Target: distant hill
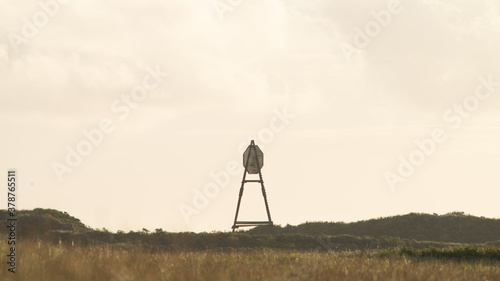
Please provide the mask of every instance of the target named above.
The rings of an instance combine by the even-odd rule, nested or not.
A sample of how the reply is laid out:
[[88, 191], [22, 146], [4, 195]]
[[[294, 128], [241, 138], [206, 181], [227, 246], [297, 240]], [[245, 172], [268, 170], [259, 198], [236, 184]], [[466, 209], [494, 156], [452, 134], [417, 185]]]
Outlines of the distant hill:
[[[500, 246], [500, 220], [473, 216], [458, 212], [441, 215], [420, 214], [414, 213], [351, 223], [333, 222], [309, 222], [296, 226], [273, 226], [273, 235], [269, 235], [269, 227], [260, 227], [234, 233], [228, 232], [196, 233], [189, 232], [173, 233], [157, 229], [153, 233], [147, 230], [113, 233], [106, 230], [97, 230], [86, 226], [78, 219], [65, 212], [50, 209], [18, 210], [18, 225], [17, 232], [19, 240], [40, 239], [53, 243], [63, 243], [73, 245], [106, 244], [122, 247], [139, 244], [150, 250], [175, 251], [266, 248], [302, 250], [330, 249], [341, 250], [374, 249], [400, 247], [425, 248], [432, 247], [444, 248], [465, 245], [491, 245]], [[8, 215], [7, 210], [0, 210], [0, 219], [5, 220]], [[0, 234], [5, 235], [8, 228], [1, 227]]]
[[[33, 210], [18, 210], [17, 212], [18, 226], [16, 231], [19, 237], [28, 238], [33, 238], [40, 237], [48, 233], [60, 231], [61, 232], [67, 232], [78, 233], [87, 231], [91, 229], [86, 226], [78, 219], [69, 215], [68, 213], [52, 209], [45, 209], [37, 208]], [[4, 221], [8, 216], [7, 210], [0, 210], [0, 216]], [[0, 233], [5, 233], [8, 229], [4, 227], [0, 229]]]
[[[405, 215], [394, 216], [350, 223], [334, 222], [309, 222], [295, 226], [288, 225], [284, 227], [276, 226], [272, 229], [274, 234], [299, 234], [322, 235], [340, 235], [369, 236], [377, 238], [385, 236], [412, 239], [419, 241], [428, 241], [462, 243], [481, 243], [500, 240], [500, 219], [492, 219], [464, 214], [463, 212], [454, 212], [443, 215], [435, 215], [420, 213], [412, 213]], [[250, 234], [262, 234], [269, 233], [269, 227], [262, 226], [246, 231]]]

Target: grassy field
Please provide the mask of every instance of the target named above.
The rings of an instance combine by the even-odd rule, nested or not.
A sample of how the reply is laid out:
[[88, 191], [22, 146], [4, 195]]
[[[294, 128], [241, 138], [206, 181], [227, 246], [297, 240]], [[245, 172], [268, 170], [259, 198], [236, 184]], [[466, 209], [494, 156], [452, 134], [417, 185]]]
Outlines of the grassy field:
[[[154, 280], [492, 280], [500, 280], [500, 261], [493, 259], [483, 259], [479, 256], [471, 260], [438, 259], [429, 255], [430, 250], [423, 253], [405, 250], [392, 250], [364, 252], [307, 252], [276, 250], [257, 250], [225, 252], [214, 252], [150, 253], [138, 247], [133, 247], [126, 250], [104, 246], [94, 246], [82, 247], [67, 245], [52, 245], [40, 242], [26, 242], [17, 244], [17, 262], [15, 275], [8, 272], [7, 258], [4, 253], [8, 253], [7, 243], [2, 243], [0, 249], [2, 254], [0, 260], [3, 268], [0, 272], [0, 280], [58, 281], [75, 280], [111, 281]], [[494, 253], [500, 251], [495, 248]]]

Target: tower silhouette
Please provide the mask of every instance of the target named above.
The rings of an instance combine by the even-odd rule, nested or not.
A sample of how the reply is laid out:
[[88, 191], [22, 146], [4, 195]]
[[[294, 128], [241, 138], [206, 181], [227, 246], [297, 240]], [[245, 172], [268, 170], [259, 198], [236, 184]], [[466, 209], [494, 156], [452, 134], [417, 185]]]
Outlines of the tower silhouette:
[[[263, 166], [263, 153], [257, 145], [255, 145], [253, 139], [250, 144], [243, 154], [243, 164], [245, 168], [239, 194], [234, 223], [232, 227], [233, 232], [240, 227], [247, 227], [252, 226], [269, 225], [271, 228], [273, 224], [271, 217], [268, 203], [267, 196], [262, 176], [261, 169]], [[244, 187], [246, 183], [260, 183], [261, 189], [265, 204], [268, 220], [269, 221], [238, 221], [238, 216], [240, 208], [241, 201], [244, 191]], [[250, 180], [246, 179], [247, 174], [259, 174], [259, 180]]]

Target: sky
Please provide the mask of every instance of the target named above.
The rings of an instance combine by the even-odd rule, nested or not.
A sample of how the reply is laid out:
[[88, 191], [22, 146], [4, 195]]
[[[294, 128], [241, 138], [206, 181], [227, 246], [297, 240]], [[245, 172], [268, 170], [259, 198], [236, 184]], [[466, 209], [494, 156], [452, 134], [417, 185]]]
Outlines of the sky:
[[[264, 153], [263, 176], [273, 223], [294, 225], [310, 221], [354, 221], [417, 212], [445, 214], [456, 210], [479, 216], [499, 218], [500, 176], [500, 0], [459, 1], [445, 0], [372, 1], [280, 0], [167, 0], [127, 1], [109, 0], [23, 0], [3, 2], [0, 17], [0, 171], [18, 170], [17, 209], [51, 208], [67, 212], [92, 228], [124, 231], [161, 228], [167, 231], [231, 231], [243, 172], [242, 153], [253, 139]], [[246, 183], [239, 220], [266, 220], [265, 207], [258, 183]]]

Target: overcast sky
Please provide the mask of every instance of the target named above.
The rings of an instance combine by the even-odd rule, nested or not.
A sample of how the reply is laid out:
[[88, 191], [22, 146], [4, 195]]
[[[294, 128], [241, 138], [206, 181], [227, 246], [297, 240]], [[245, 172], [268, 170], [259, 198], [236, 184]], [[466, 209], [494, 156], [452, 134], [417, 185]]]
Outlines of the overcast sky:
[[[242, 152], [253, 138], [264, 152], [263, 175], [274, 224], [297, 224], [309, 221], [351, 221], [416, 212], [437, 213], [460, 211], [480, 216], [500, 218], [500, 54], [500, 0], [458, 1], [447, 0], [375, 1], [195, 0], [143, 1], [50, 0], [34, 1], [3, 1], [0, 13], [0, 171], [16, 167], [20, 183], [17, 204], [21, 209], [50, 208], [65, 211], [92, 227], [113, 230], [163, 229], [169, 231], [198, 231], [231, 230], [242, 176]], [[254, 220], [266, 219], [264, 205], [258, 184], [247, 184], [239, 218]]]

